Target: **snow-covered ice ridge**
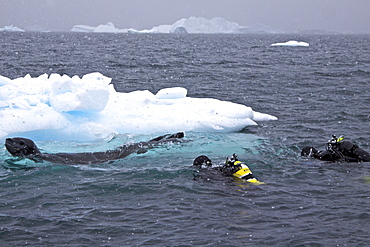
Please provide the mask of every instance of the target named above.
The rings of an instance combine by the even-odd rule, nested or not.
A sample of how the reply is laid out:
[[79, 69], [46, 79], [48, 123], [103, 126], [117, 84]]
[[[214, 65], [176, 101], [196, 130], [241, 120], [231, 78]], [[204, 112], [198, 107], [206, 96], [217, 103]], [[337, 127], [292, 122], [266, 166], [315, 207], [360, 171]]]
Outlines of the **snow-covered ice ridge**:
[[237, 23], [228, 21], [223, 18], [217, 17], [210, 20], [202, 17], [192, 17], [188, 18], [184, 18], [177, 21], [171, 25], [163, 25], [157, 26], [147, 30], [138, 30], [130, 28], [128, 29], [117, 29], [111, 21], [106, 24], [95, 27], [84, 25], [75, 25], [71, 31], [76, 32], [80, 32], [123, 33], [210, 33], [278, 33], [284, 33], [284, 31], [277, 29], [272, 28], [262, 24], [256, 24], [249, 26], [241, 26]]
[[29, 75], [13, 80], [0, 75], [0, 139], [15, 136], [22, 136], [38, 140], [42, 139], [59, 140], [94, 140], [127, 133], [138, 134], [146, 134], [181, 131], [231, 132], [240, 130], [249, 125], [256, 125], [256, 121], [276, 120], [277, 118], [267, 114], [256, 112], [244, 105], [210, 98], [195, 98], [187, 97], [187, 91], [184, 87], [164, 88], [154, 94], [147, 90], [124, 93], [116, 92], [109, 78], [97, 72], [85, 75], [81, 78], [77, 76], [70, 77], [66, 75], [53, 74], [49, 76], [45, 74], [33, 78]]

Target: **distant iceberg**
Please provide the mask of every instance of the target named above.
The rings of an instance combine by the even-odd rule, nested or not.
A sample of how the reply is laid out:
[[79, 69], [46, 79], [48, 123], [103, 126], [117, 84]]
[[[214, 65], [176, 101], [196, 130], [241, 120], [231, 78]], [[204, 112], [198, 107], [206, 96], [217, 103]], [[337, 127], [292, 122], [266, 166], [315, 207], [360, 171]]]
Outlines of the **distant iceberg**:
[[300, 41], [296, 41], [292, 40], [284, 43], [276, 43], [270, 45], [272, 46], [297, 46], [308, 47], [309, 45], [309, 43]]
[[19, 135], [33, 139], [66, 140], [92, 140], [111, 137], [116, 134], [130, 133], [135, 134], [147, 134], [165, 132], [187, 131], [226, 132], [238, 131], [249, 125], [255, 125], [259, 121], [276, 120], [276, 117], [266, 114], [253, 111], [252, 108], [240, 104], [209, 98], [195, 98], [187, 97], [187, 90], [181, 87], [165, 88], [154, 94], [146, 90], [127, 93], [116, 92], [111, 83], [111, 79], [99, 73], [91, 73], [82, 77], [53, 74], [49, 76], [46, 74], [33, 78], [29, 75], [12, 80], [8, 78], [0, 76], [0, 122], [0, 140], [12, 136]]
[[239, 33], [239, 24], [234, 22], [230, 22], [222, 18], [214, 18], [210, 20], [200, 17], [191, 17], [187, 19], [185, 18], [179, 20], [171, 25], [162, 25], [157, 27], [153, 27], [149, 32], [158, 33], [173, 33], [177, 28], [181, 27], [185, 29], [189, 33]]
[[120, 29], [116, 28], [112, 22], [108, 22], [107, 24], [103, 24], [96, 27], [89, 26], [85, 25], [77, 25], [73, 26], [72, 30], [70, 31], [75, 32], [87, 32], [106, 33], [115, 33], [126, 32], [129, 30], [125, 29]]
[[189, 18], [184, 18], [177, 21], [171, 25], [160, 25], [147, 30], [123, 29], [118, 29], [114, 27], [113, 23], [110, 22], [104, 25], [99, 25], [98, 27], [94, 27], [83, 25], [75, 25], [71, 31], [76, 32], [98, 32], [121, 33], [203, 33], [207, 34], [224, 33], [226, 34], [231, 33], [251, 33], [249, 34], [258, 33], [274, 33], [272, 34], [280, 33], [284, 33], [284, 31], [277, 29], [272, 28], [262, 24], [256, 24], [249, 26], [241, 26], [237, 23], [228, 21], [223, 18], [218, 17], [210, 19], [211, 20], [201, 17], [191, 17]]
[[2, 28], [0, 28], [0, 33], [1, 31], [12, 32], [25, 32], [24, 30], [16, 26], [10, 25], [11, 26], [6, 26]]

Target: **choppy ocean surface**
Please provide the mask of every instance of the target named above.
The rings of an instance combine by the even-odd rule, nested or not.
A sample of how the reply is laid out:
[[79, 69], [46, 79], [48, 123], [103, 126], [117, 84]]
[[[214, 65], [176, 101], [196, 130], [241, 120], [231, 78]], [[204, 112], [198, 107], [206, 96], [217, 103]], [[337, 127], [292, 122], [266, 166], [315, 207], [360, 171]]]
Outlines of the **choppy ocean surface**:
[[[84, 166], [71, 166], [48, 163], [36, 164], [31, 161], [12, 162], [4, 147], [0, 153], [0, 246], [370, 246], [370, 163], [327, 163], [300, 157], [300, 148], [310, 144], [322, 150], [332, 134], [343, 135], [366, 150], [370, 150], [370, 45], [370, 35], [182, 35], [39, 33], [0, 33], [0, 74], [12, 79], [29, 74], [33, 77], [53, 73], [82, 76], [91, 72], [99, 72], [111, 78], [118, 92], [128, 92], [147, 89], [154, 93], [165, 87], [181, 86], [187, 88], [189, 97], [210, 97], [251, 106], [254, 110], [277, 116], [279, 120], [259, 123], [236, 133], [185, 133], [188, 142], [163, 146], [140, 155], [134, 154], [124, 159], [100, 165]], [[220, 163], [234, 152], [249, 165], [257, 178], [267, 184], [258, 186], [246, 183], [239, 183], [214, 171], [197, 171], [192, 166], [193, 159], [202, 153], [208, 156], [216, 163]], [[147, 140], [155, 136], [121, 135], [108, 143], [103, 140], [90, 143], [43, 141], [36, 144], [47, 152], [99, 150], [110, 149], [129, 141]], [[310, 47], [270, 47], [272, 43], [294, 40], [309, 42]]]

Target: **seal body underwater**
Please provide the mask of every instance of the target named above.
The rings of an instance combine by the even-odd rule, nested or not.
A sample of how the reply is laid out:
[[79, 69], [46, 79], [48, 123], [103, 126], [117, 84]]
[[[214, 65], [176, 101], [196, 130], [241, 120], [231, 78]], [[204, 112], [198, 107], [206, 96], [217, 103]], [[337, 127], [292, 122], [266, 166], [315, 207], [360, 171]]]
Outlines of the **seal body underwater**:
[[180, 142], [184, 136], [184, 132], [177, 132], [179, 133], [160, 136], [146, 142], [133, 143], [122, 145], [116, 149], [103, 152], [94, 152], [72, 153], [60, 153], [50, 154], [41, 152], [33, 141], [29, 139], [19, 137], [11, 138], [7, 138], [5, 144], [6, 148], [11, 155], [18, 157], [31, 159], [36, 162], [49, 161], [54, 163], [67, 164], [90, 164], [103, 163], [112, 160], [122, 159], [133, 153], [144, 153], [146, 150], [154, 148], [158, 145], [170, 142]]

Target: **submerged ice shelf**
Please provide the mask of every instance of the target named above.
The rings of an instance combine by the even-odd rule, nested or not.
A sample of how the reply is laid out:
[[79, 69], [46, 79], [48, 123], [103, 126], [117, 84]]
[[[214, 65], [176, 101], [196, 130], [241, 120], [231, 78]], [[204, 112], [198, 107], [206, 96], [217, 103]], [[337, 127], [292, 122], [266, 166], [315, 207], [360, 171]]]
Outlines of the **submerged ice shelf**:
[[210, 98], [197, 98], [187, 97], [187, 90], [181, 87], [165, 88], [154, 94], [146, 90], [127, 93], [117, 92], [111, 83], [111, 79], [97, 72], [84, 75], [81, 79], [77, 76], [70, 77], [66, 75], [53, 74], [49, 76], [45, 74], [34, 78], [28, 75], [13, 80], [0, 76], [0, 119], [2, 124], [0, 128], [0, 139], [16, 135], [37, 139], [66, 140], [92, 140], [104, 138], [117, 134], [131, 133], [136, 134], [145, 134], [182, 131], [217, 131], [228, 132], [237, 131], [249, 125], [256, 125], [256, 121], [276, 120], [277, 118], [267, 114], [256, 112], [244, 105]]

